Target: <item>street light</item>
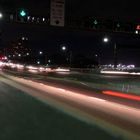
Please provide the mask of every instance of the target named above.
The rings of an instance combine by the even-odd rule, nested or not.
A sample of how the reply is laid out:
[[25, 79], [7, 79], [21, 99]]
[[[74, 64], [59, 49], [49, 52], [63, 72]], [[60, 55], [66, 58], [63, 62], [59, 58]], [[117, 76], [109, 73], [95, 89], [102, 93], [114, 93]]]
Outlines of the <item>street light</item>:
[[0, 11], [0, 19], [4, 18], [3, 17], [3, 15]]
[[69, 48], [70, 47], [63, 45], [61, 47], [62, 51], [66, 52], [68, 50], [69, 58], [69, 65], [71, 68], [72, 60], [72, 50], [67, 48]]
[[98, 57], [97, 53], [96, 55], [95, 53], [95, 57]]
[[42, 19], [44, 23], [45, 19], [45, 18]]
[[106, 37], [104, 37], [103, 40], [103, 42], [108, 43], [109, 41], [110, 40]]
[[44, 53], [41, 51], [39, 51], [39, 54], [42, 55]]
[[[114, 46], [114, 68], [117, 68], [117, 46], [115, 41]], [[103, 40], [104, 43], [108, 43], [109, 42], [109, 38], [108, 37], [104, 37]]]
[[98, 65], [99, 67], [100, 63], [100, 56], [98, 54], [94, 54], [94, 58]]
[[40, 61], [37, 61], [38, 66], [40, 63]]
[[21, 54], [18, 54], [19, 57], [21, 57]]
[[22, 41], [26, 40], [25, 39], [25, 37], [22, 37]]
[[51, 60], [48, 60], [48, 63], [51, 63]]
[[66, 49], [66, 46], [62, 46], [61, 50], [62, 49], [64, 51], [66, 51], [67, 47]]
[[137, 30], [136, 29], [135, 34], [139, 34], [139, 31]]

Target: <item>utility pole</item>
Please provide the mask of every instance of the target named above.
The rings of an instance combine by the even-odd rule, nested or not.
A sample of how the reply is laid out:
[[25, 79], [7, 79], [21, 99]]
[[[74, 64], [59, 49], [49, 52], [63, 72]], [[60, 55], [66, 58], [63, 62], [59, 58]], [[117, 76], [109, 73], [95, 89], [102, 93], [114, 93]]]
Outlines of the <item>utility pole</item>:
[[117, 60], [118, 62], [117, 58], [118, 60], [117, 53], [117, 46], [115, 42], [114, 47], [114, 67], [116, 70], [117, 66], [117, 62], [118, 64]]

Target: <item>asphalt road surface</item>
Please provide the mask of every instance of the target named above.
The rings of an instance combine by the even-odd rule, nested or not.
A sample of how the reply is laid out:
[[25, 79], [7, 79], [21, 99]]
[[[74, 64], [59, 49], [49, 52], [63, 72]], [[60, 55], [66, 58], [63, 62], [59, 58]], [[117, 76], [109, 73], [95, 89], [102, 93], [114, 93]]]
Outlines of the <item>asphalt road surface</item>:
[[[102, 74], [96, 73], [78, 72], [72, 72], [74, 71], [66, 72], [39, 72], [38, 70], [26, 71], [21, 70], [17, 71], [16, 69], [12, 70], [14, 69], [7, 70], [5, 69], [6, 72], [10, 72], [11, 74], [25, 76], [25, 77], [28, 76], [32, 78], [32, 77], [39, 76], [47, 77], [48, 79], [50, 78], [48, 77], [57, 79], [55, 78], [61, 79], [66, 81], [67, 80], [75, 82], [80, 83], [89, 87], [95, 88], [98, 90], [109, 90], [120, 91], [120, 92], [133, 94], [140, 95], [140, 76], [130, 75], [120, 75]], [[16, 74], [15, 72], [16, 70]]]
[[[48, 85], [42, 81], [39, 82], [34, 80], [24, 79], [26, 78], [12, 76], [2, 73], [0, 77], [1, 107], [1, 111], [0, 113], [2, 117], [1, 121], [1, 131], [3, 135], [1, 135], [1, 139], [13, 137], [14, 139], [22, 137], [22, 139], [29, 137], [29, 139], [78, 139], [88, 139], [95, 138], [100, 140], [108, 139], [112, 140], [117, 139], [134, 140], [140, 140], [140, 135], [139, 131], [140, 129], [140, 109], [127, 104], [121, 104], [112, 100], [108, 100], [94, 96], [89, 96], [92, 94], [83, 94], [80, 88], [77, 90], [71, 90], [67, 87], [59, 86]], [[72, 119], [71, 120], [67, 119], [68, 116]], [[76, 125], [71, 126], [74, 122]], [[77, 124], [81, 126], [77, 128]], [[63, 114], [69, 114], [69, 116]], [[83, 122], [85, 122], [83, 126]], [[97, 127], [95, 130], [95, 126]], [[81, 122], [77, 121], [80, 120]]]
[[[133, 93], [138, 94], [140, 94], [139, 92], [140, 90], [140, 76], [130, 75], [118, 75], [104, 74], [94, 73], [78, 72], [57, 72], [53, 73], [48, 73], [48, 76], [62, 78], [67, 79], [80, 81], [92, 83], [102, 84], [103, 85], [101, 86], [106, 85], [106, 87], [114, 90], [118, 90], [120, 91]], [[100, 85], [99, 89], [101, 87]]]

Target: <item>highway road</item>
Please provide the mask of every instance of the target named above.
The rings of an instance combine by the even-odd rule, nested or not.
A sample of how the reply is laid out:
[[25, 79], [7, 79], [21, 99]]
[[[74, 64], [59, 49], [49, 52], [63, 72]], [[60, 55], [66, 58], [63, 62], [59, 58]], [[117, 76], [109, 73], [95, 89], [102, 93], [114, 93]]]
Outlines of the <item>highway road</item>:
[[47, 76], [54, 77], [72, 80], [77, 81], [83, 82], [87, 84], [89, 85], [87, 86], [95, 87], [99, 89], [117, 90], [120, 91], [128, 93], [140, 94], [139, 92], [140, 90], [140, 76], [136, 75], [123, 75], [105, 74], [94, 73], [80, 72], [75, 72], [72, 71], [68, 72], [60, 72], [48, 73]]
[[[39, 72], [38, 70], [26, 71], [19, 70], [16, 74], [22, 75], [22, 76], [26, 76], [26, 75], [31, 77], [38, 76], [38, 75], [43, 76], [49, 78], [61, 79], [67, 81], [71, 81], [75, 82], [80, 83], [87, 86], [92, 88], [96, 88], [98, 90], [113, 90], [128, 93], [137, 94], [135, 95], [140, 95], [140, 76], [132, 75], [117, 75], [93, 73], [81, 72], [75, 72], [71, 71], [63, 72]], [[11, 68], [10, 73], [11, 73], [15, 74], [15, 71], [17, 69], [14, 69], [14, 72]]]
[[[138, 102], [138, 106], [139, 105], [139, 100], [135, 101], [130, 100], [124, 104], [117, 101], [119, 100], [114, 98], [107, 95], [103, 98], [102, 95], [97, 96], [97, 93], [91, 95], [91, 91], [89, 89], [89, 94], [87, 89], [85, 90], [81, 88], [83, 87], [72, 88], [74, 89], [69, 88], [69, 86], [61, 86], [61, 84], [57, 85], [57, 83], [53, 84], [48, 84], [42, 80], [33, 80], [35, 79], [21, 77], [13, 76], [1, 72], [0, 85], [1, 86], [0, 90], [5, 92], [11, 96], [12, 93], [16, 92], [17, 96], [21, 95], [22, 91], [24, 94], [29, 95], [35, 99], [39, 100], [38, 101], [53, 107], [54, 108], [72, 116], [77, 119], [92, 125], [93, 126], [97, 126], [102, 130], [106, 132], [110, 135], [113, 136], [112, 140], [117, 139], [132, 140], [140, 140], [140, 132], [139, 134], [140, 126], [140, 108], [139, 106], [136, 107], [131, 105], [131, 102]], [[22, 103], [22, 105], [25, 106], [26, 102]], [[81, 91], [86, 91], [86, 95], [84, 92]], [[13, 89], [11, 91], [9, 87]], [[93, 93], [97, 91], [92, 91]], [[82, 135], [84, 134], [79, 133]], [[21, 99], [24, 100], [24, 98]], [[7, 87], [5, 86], [8, 85]]]

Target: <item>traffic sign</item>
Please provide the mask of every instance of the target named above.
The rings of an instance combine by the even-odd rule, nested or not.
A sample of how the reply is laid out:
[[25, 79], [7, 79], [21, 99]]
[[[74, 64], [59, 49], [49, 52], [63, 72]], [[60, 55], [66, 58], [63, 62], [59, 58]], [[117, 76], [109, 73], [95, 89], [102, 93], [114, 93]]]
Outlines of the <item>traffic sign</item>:
[[50, 18], [51, 16], [50, 21], [50, 25], [55, 26], [64, 26], [65, 22], [65, 0], [51, 0], [51, 9], [50, 14], [51, 14]]

